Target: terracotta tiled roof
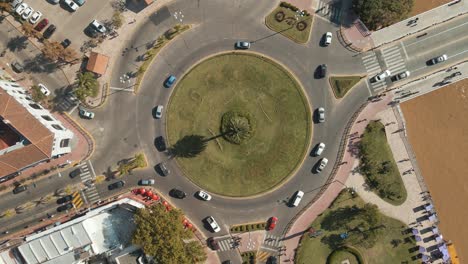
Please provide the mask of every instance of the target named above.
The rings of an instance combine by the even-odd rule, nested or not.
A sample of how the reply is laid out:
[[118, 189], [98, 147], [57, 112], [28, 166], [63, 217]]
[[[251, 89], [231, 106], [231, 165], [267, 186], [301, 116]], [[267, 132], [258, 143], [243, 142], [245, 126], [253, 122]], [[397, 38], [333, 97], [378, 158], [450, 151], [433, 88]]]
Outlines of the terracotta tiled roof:
[[51, 157], [52, 147], [54, 138], [54, 134], [43, 125], [19, 103], [12, 97], [3, 91], [0, 91], [0, 116], [3, 120], [3, 122], [7, 123], [21, 134], [25, 138], [32, 143], [31, 144], [0, 156], [0, 177], [7, 175], [34, 163]]
[[102, 75], [106, 72], [107, 67], [109, 59], [109, 57], [95, 52], [91, 52], [87, 65], [86, 69], [89, 71]]

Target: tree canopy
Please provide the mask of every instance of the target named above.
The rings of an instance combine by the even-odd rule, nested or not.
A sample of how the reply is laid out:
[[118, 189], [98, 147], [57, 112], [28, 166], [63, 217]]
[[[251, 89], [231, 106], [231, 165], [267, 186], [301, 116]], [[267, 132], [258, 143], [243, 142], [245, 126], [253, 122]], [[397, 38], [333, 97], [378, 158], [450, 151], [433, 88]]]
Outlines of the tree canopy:
[[156, 263], [179, 264], [189, 264], [203, 261], [207, 258], [202, 246], [196, 241], [185, 242], [183, 241], [192, 238], [192, 233], [184, 228], [182, 223], [183, 219], [183, 215], [181, 211], [177, 209], [173, 209], [168, 212], [162, 204], [157, 204], [144, 209], [139, 209], [135, 215], [136, 230], [133, 235], [133, 243], [141, 246], [145, 254], [152, 256]]
[[385, 27], [395, 23], [404, 19], [408, 16], [412, 9], [414, 4], [413, 1], [415, 0], [353, 0], [353, 8], [365, 25], [371, 30], [375, 30], [381, 27]]
[[81, 100], [88, 96], [96, 97], [98, 93], [99, 84], [93, 73], [89, 72], [84, 72], [86, 73], [79, 73], [77, 77], [78, 83], [78, 87], [75, 92], [76, 96]]

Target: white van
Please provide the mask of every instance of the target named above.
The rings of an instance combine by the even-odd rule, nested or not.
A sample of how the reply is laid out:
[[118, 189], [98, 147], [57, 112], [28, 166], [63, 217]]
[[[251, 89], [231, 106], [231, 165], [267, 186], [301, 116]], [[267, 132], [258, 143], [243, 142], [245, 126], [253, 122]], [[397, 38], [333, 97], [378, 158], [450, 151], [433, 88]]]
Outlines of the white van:
[[297, 207], [301, 201], [302, 197], [303, 199], [304, 192], [299, 190], [295, 193], [293, 200], [292, 201], [292, 205], [293, 207]]

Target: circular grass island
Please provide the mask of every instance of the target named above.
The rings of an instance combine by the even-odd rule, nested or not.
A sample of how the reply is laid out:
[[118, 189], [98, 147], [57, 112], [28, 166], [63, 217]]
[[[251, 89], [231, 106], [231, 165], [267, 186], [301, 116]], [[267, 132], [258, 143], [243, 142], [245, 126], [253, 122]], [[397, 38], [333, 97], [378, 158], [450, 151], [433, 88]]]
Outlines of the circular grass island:
[[311, 133], [311, 114], [307, 99], [297, 81], [280, 65], [266, 58], [246, 53], [227, 53], [208, 58], [194, 66], [179, 82], [172, 93], [166, 112], [166, 127], [170, 153], [176, 157], [177, 162], [187, 177], [201, 188], [216, 194], [234, 197], [252, 196], [270, 190], [288, 178], [302, 162], [310, 143]]

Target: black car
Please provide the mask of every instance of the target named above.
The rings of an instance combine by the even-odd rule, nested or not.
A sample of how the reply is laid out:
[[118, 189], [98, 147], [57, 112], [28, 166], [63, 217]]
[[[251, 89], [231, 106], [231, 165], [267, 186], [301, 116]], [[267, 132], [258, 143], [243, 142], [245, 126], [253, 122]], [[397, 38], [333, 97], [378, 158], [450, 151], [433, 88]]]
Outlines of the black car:
[[216, 250], [220, 249], [220, 247], [217, 241], [212, 237], [211, 237], [207, 239], [207, 244], [212, 250]]
[[27, 186], [25, 185], [20, 185], [16, 187], [13, 190], [13, 194], [17, 194], [23, 192], [27, 190]]
[[69, 203], [58, 207], [57, 210], [58, 212], [62, 212], [73, 208], [73, 204], [71, 203]]
[[73, 179], [74, 178], [81, 175], [82, 171], [82, 169], [80, 168], [78, 168], [69, 173], [69, 177]]
[[267, 262], [265, 263], [270, 264], [277, 264], [278, 262], [277, 263], [277, 258], [274, 256], [270, 256], [267, 260]]
[[157, 168], [163, 176], [166, 176], [170, 174], [170, 170], [167, 168], [166, 164], [162, 162], [162, 163], [157, 164]]
[[14, 71], [18, 73], [22, 73], [24, 70], [24, 66], [20, 63], [16, 61], [15, 60], [12, 64], [11, 62], [11, 65]]
[[49, 39], [55, 31], [56, 30], [56, 26], [52, 24], [53, 25], [51, 25], [44, 31], [43, 36], [45, 39]]
[[155, 144], [158, 151], [166, 151], [167, 148], [165, 140], [163, 136], [158, 136], [155, 140]]
[[318, 70], [318, 74], [319, 78], [323, 78], [326, 77], [327, 72], [327, 68], [326, 64], [323, 64], [319, 66]]
[[170, 195], [176, 198], [180, 199], [184, 199], [187, 195], [186, 193], [181, 190], [177, 189], [173, 188], [175, 189], [170, 190]]
[[108, 190], [112, 190], [120, 188], [124, 186], [125, 184], [125, 182], [123, 181], [119, 181], [114, 183], [113, 183], [109, 185], [108, 186]]
[[61, 44], [63, 47], [64, 48], [68, 48], [66, 47], [70, 46], [71, 42], [69, 39], [66, 39], [62, 41]]
[[72, 195], [69, 195], [62, 197], [57, 200], [57, 204], [63, 204], [68, 202], [72, 200], [73, 198], [73, 196]]

